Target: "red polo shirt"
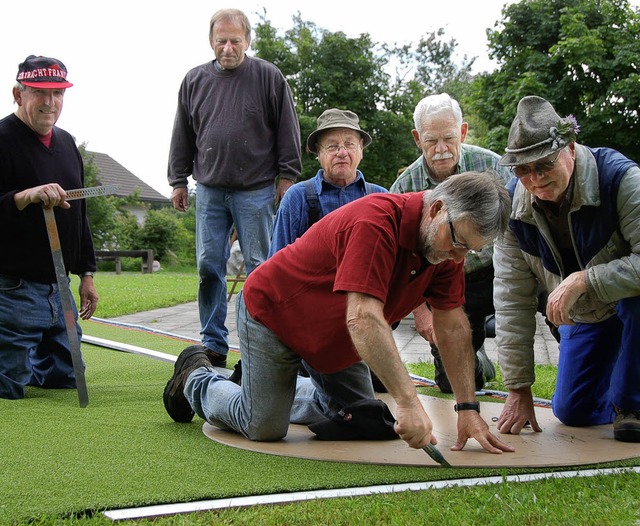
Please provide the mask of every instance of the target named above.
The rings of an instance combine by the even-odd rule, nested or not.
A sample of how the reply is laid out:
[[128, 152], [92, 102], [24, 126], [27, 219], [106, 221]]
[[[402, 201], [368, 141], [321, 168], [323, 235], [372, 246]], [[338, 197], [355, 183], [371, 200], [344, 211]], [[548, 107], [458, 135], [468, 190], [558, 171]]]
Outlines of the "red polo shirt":
[[275, 333], [282, 342], [300, 355], [319, 372], [330, 373], [338, 371], [360, 360], [351, 340], [346, 324], [346, 292], [368, 293], [384, 303], [384, 314], [389, 325], [399, 321], [426, 300], [435, 308], [447, 310], [461, 306], [464, 302], [464, 282], [463, 265], [449, 260], [436, 265], [429, 264], [416, 250], [423, 197], [421, 192], [401, 194], [372, 194], [341, 207], [323, 218], [293, 243], [278, 252], [252, 272], [244, 284], [243, 293], [248, 311], [253, 318]]

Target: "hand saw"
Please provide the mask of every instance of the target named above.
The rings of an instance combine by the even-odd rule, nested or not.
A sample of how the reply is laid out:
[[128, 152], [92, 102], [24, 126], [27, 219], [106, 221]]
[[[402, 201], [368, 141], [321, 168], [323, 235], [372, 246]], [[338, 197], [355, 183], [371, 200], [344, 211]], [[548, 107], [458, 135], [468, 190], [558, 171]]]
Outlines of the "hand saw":
[[[71, 357], [75, 376], [80, 407], [86, 407], [88, 403], [88, 393], [84, 371], [84, 367], [76, 325], [68, 279], [65, 267], [53, 208], [48, 209], [43, 207], [46, 226], [49, 239], [59, 292], [62, 304]], [[118, 190], [118, 185], [108, 185], [95, 187], [75, 189], [66, 191], [66, 201], [111, 194]]]

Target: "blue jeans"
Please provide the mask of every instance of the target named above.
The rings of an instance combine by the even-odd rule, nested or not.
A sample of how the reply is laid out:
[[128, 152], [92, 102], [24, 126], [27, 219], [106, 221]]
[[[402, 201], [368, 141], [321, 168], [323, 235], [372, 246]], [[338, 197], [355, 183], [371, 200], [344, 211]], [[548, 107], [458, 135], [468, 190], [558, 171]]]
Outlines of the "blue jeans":
[[599, 323], [588, 324], [580, 323], [573, 326], [560, 326], [560, 353], [556, 388], [552, 401], [553, 411], [557, 418], [566, 425], [581, 426], [607, 424], [613, 422], [615, 415], [613, 406], [626, 410], [640, 410], [640, 296], [619, 300], [617, 307], [617, 315]]
[[196, 190], [196, 255], [199, 278], [198, 303], [203, 346], [224, 355], [228, 353], [228, 330], [225, 324], [227, 309], [227, 292], [226, 267], [230, 254], [230, 236], [234, 224], [236, 229], [245, 264], [245, 270], [247, 275], [267, 258], [273, 226], [275, 210], [275, 184], [259, 190], [249, 191], [235, 191], [198, 184]]
[[[75, 388], [76, 385], [62, 305], [57, 284], [42, 284], [0, 274], [0, 398], [17, 399], [25, 397], [25, 385], [30, 385], [48, 388]], [[77, 334], [80, 341], [82, 332], [77, 322], [77, 311], [72, 297]]]
[[265, 441], [278, 440], [286, 436], [290, 420], [303, 424], [313, 423], [320, 416], [334, 408], [338, 409], [365, 397], [375, 398], [368, 369], [362, 363], [334, 375], [314, 374], [314, 380], [297, 377], [301, 359], [299, 355], [280, 342], [274, 333], [250, 317], [246, 310], [241, 292], [237, 300], [237, 319], [241, 353], [242, 375], [242, 385], [238, 386], [216, 371], [203, 367], [191, 373], [186, 383], [184, 393], [196, 413], [210, 423], [220, 428], [233, 430], [252, 440]]

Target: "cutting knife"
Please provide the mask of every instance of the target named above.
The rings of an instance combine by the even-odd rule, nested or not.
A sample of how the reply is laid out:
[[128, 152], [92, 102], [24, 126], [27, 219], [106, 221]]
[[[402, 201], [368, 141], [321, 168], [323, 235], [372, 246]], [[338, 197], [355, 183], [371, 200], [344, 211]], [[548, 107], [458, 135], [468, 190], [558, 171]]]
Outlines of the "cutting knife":
[[452, 467], [444, 457], [440, 451], [432, 444], [428, 444], [422, 448], [432, 459], [444, 467]]

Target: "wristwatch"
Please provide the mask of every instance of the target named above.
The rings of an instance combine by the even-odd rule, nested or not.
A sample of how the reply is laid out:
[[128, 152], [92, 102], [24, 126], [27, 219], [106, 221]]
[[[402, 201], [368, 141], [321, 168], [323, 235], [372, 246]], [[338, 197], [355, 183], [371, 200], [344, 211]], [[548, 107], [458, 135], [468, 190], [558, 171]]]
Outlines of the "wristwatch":
[[82, 272], [80, 275], [80, 277], [85, 277], [89, 276], [92, 277], [94, 276], [94, 272], [88, 271], [86, 272]]
[[454, 407], [455, 412], [463, 411], [468, 410], [474, 410], [480, 413], [480, 406], [479, 402], [472, 402], [470, 403], [463, 403], [455, 404]]

